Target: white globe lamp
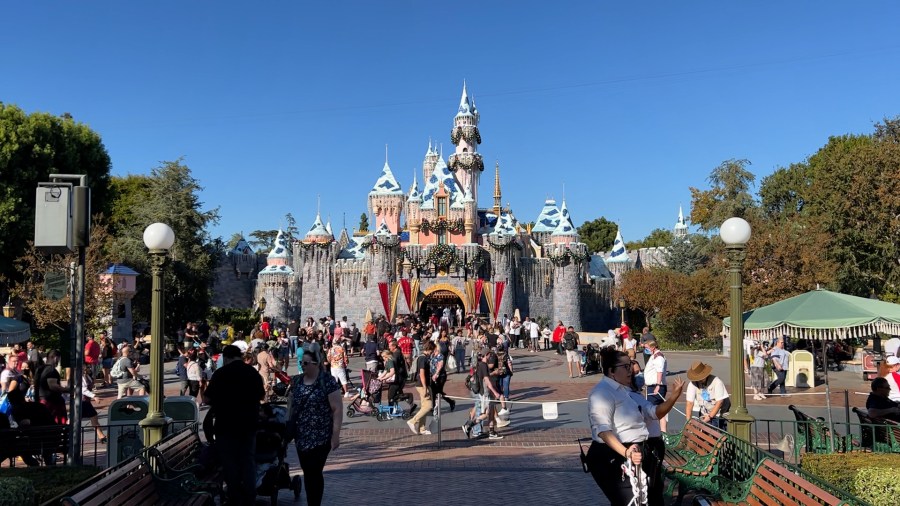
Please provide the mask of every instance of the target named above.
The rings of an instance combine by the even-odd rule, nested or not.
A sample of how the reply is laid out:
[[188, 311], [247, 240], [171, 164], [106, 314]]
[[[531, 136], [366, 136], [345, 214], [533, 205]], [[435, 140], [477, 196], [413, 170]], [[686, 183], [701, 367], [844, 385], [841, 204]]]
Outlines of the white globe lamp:
[[151, 250], [167, 250], [171, 248], [175, 240], [175, 235], [173, 230], [167, 225], [163, 223], [153, 223], [146, 228], [143, 234], [143, 240], [146, 247]]
[[729, 246], [738, 246], [745, 245], [749, 240], [751, 236], [751, 227], [747, 221], [738, 217], [733, 217], [726, 220], [720, 227], [720, 236], [724, 243]]

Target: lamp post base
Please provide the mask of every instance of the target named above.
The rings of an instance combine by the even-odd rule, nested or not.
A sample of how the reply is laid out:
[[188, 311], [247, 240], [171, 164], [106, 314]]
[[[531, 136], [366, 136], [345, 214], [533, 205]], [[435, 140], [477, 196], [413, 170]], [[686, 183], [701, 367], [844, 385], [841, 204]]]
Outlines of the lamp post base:
[[162, 440], [165, 434], [166, 428], [171, 421], [170, 418], [165, 417], [163, 413], [155, 412], [150, 414], [138, 423], [143, 430], [144, 440], [144, 446], [148, 447], [157, 443]]
[[728, 432], [738, 438], [747, 442], [750, 442], [750, 436], [753, 423], [756, 419], [744, 409], [743, 412], [736, 410], [729, 413], [726, 416], [728, 420]]

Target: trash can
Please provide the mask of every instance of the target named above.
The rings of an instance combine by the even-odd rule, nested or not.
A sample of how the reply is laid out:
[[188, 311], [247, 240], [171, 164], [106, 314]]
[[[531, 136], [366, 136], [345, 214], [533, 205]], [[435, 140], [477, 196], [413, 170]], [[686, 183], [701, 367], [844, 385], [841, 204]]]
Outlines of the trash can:
[[173, 396], [164, 398], [163, 409], [167, 418], [172, 420], [172, 425], [170, 426], [173, 431], [177, 431], [190, 424], [199, 421], [199, 410], [195, 398], [191, 396]]
[[108, 408], [108, 430], [107, 467], [112, 467], [138, 454], [143, 449], [143, 433], [139, 424], [147, 415], [149, 404], [149, 398], [145, 396], [130, 396], [113, 401]]

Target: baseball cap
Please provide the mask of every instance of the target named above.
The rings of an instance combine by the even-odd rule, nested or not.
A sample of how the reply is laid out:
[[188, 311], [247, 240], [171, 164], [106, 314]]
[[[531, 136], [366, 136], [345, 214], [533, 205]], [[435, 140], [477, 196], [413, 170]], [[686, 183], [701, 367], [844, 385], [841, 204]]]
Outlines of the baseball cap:
[[888, 365], [892, 365], [891, 366], [900, 364], [900, 357], [894, 356], [889, 356], [886, 361]]

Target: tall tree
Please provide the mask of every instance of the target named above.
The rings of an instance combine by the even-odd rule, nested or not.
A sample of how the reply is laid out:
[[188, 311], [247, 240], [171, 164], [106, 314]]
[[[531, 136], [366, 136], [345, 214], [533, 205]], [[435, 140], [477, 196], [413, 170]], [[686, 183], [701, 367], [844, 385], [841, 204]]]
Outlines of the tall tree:
[[666, 264], [670, 269], [683, 274], [691, 274], [704, 265], [708, 259], [707, 249], [710, 241], [706, 236], [699, 234], [693, 234], [682, 239], [676, 239], [671, 242], [666, 251], [665, 256]]
[[234, 249], [240, 241], [244, 238], [242, 233], [233, 233], [229, 240], [225, 242], [225, 247], [224, 245], [226, 251], [230, 251]]
[[586, 244], [590, 252], [605, 252], [610, 250], [614, 242], [618, 226], [616, 223], [608, 220], [604, 217], [600, 217], [594, 220], [586, 222], [577, 228], [581, 241]]
[[368, 217], [366, 213], [362, 213], [360, 217], [358, 232], [364, 233], [369, 231], [369, 224]]
[[662, 247], [666, 247], [670, 245], [674, 239], [672, 231], [661, 228], [653, 229], [648, 236], [641, 240], [626, 243], [626, 247], [630, 250], [634, 250], [642, 248]]
[[749, 218], [756, 209], [756, 203], [751, 192], [755, 179], [754, 175], [745, 168], [751, 164], [748, 160], [731, 159], [723, 162], [711, 172], [707, 180], [712, 187], [706, 191], [691, 187], [690, 191], [692, 196], [691, 215], [690, 221], [705, 231], [710, 231], [718, 229], [722, 222], [731, 217], [738, 217]]
[[[170, 330], [185, 322], [203, 318], [208, 310], [214, 270], [224, 246], [223, 242], [211, 240], [206, 228], [219, 220], [218, 209], [203, 211], [199, 195], [202, 188], [181, 160], [163, 163], [152, 171], [144, 194], [138, 199], [126, 191], [119, 195], [123, 198], [129, 198], [130, 202], [116, 202], [116, 206], [130, 208], [130, 217], [118, 225], [113, 253], [118, 259], [143, 273], [134, 301], [135, 313], [140, 317], [149, 317], [149, 260], [143, 241], [143, 231], [150, 223], [165, 222], [174, 230], [176, 239], [169, 252], [172, 262], [166, 273], [166, 321]], [[131, 183], [121, 181], [120, 187], [133, 187]]]
[[68, 114], [59, 117], [44, 113], [27, 114], [20, 108], [0, 102], [0, 274], [9, 279], [18, 278], [13, 261], [24, 254], [34, 236], [35, 192], [38, 183], [48, 181], [50, 173], [71, 174], [86, 174], [92, 192], [92, 214], [108, 212], [107, 188], [110, 168], [110, 159], [99, 135], [85, 125], [77, 122]]

